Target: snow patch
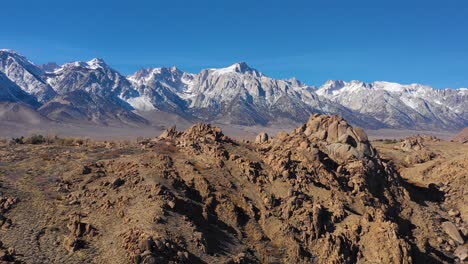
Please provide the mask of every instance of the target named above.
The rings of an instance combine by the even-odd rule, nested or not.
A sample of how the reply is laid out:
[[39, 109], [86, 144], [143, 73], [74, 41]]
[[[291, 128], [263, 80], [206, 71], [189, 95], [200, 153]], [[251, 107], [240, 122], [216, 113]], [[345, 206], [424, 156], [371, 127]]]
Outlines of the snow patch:
[[418, 106], [417, 102], [413, 101], [411, 98], [401, 97], [400, 100], [407, 106], [413, 109], [417, 110], [418, 108]]
[[238, 64], [234, 64], [230, 66], [225, 68], [216, 68], [208, 69], [214, 74], [222, 75], [225, 74], [233, 73], [237, 73], [236, 69], [238, 68]]
[[154, 110], [156, 109], [152, 103], [150, 98], [146, 96], [139, 96], [141, 97], [136, 97], [127, 99], [126, 101], [134, 108], [138, 110], [145, 111], [149, 111]]

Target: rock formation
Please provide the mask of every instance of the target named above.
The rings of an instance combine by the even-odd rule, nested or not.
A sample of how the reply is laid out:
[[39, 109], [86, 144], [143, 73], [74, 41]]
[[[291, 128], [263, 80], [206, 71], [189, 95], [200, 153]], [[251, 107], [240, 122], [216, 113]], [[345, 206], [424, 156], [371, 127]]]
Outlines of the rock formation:
[[[219, 128], [205, 124], [197, 124], [184, 131], [177, 131], [173, 126], [158, 137], [127, 145], [114, 142], [97, 142], [72, 147], [53, 144], [44, 146], [12, 145], [0, 153], [1, 157], [12, 166], [1, 169], [8, 175], [16, 175], [18, 168], [29, 167], [39, 187], [20, 188], [25, 182], [18, 181], [19, 187], [8, 187], [9, 192], [16, 192], [22, 197], [36, 195], [34, 200], [22, 199], [16, 204], [35, 205], [34, 212], [44, 212], [47, 227], [39, 225], [25, 216], [17, 228], [9, 230], [5, 242], [11, 243], [25, 260], [30, 260], [32, 256], [42, 256], [52, 263], [78, 263], [91, 261], [109, 263], [428, 263], [455, 261], [455, 248], [459, 257], [463, 257], [464, 232], [460, 232], [463, 220], [454, 226], [441, 227], [441, 218], [433, 215], [424, 218], [424, 223], [438, 228], [431, 233], [422, 231], [425, 227], [420, 220], [427, 212], [415, 199], [393, 164], [382, 159], [362, 129], [354, 128], [339, 116], [312, 115], [307, 123], [288, 133], [282, 131], [273, 137], [261, 133], [255, 142], [239, 142], [226, 136]], [[38, 233], [37, 247], [18, 243], [15, 233], [28, 223], [33, 231]], [[448, 251], [435, 251], [431, 245], [439, 237], [453, 244]], [[27, 215], [32, 211], [13, 208], [7, 213]], [[34, 150], [37, 154], [28, 160], [19, 157]], [[56, 248], [54, 255], [47, 253], [47, 248]], [[454, 219], [461, 213], [452, 212]], [[46, 182], [42, 177], [54, 177]], [[7, 181], [15, 182], [11, 176]]]

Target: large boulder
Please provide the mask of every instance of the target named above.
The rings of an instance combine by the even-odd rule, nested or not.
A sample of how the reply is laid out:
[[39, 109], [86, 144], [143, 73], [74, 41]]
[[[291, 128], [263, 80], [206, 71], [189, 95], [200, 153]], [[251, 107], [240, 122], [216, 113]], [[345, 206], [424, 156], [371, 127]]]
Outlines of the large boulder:
[[268, 134], [264, 132], [262, 132], [258, 134], [255, 139], [255, 143], [258, 143], [259, 144], [268, 142], [269, 138]]

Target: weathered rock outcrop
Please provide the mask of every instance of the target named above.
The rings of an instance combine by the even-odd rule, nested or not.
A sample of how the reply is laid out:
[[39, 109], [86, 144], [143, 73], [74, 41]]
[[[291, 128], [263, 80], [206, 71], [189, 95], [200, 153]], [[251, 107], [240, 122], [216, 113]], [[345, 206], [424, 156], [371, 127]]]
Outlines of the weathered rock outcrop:
[[[363, 130], [351, 126], [340, 116], [312, 115], [307, 123], [288, 133], [282, 131], [273, 137], [261, 134], [255, 142], [239, 142], [226, 136], [219, 128], [204, 124], [197, 124], [184, 131], [177, 131], [174, 126], [156, 138], [140, 140], [136, 143], [97, 142], [87, 146], [73, 146], [67, 153], [59, 145], [33, 146], [41, 155], [32, 155], [28, 161], [37, 160], [41, 174], [32, 178], [39, 179], [45, 175], [58, 175], [53, 181], [41, 181], [38, 189], [34, 191], [35, 199], [45, 199], [48, 226], [38, 230], [38, 247], [27, 247], [8, 236], [8, 242], [23, 254], [45, 255], [43, 248], [56, 248], [66, 252], [63, 257], [53, 258], [55, 262], [146, 263], [428, 263], [449, 262], [464, 256], [463, 246], [465, 235], [461, 209], [443, 214], [449, 221], [423, 210], [424, 202], [416, 193], [407, 192], [409, 183], [403, 180], [392, 164], [385, 161], [371, 144]], [[12, 176], [17, 168], [25, 168], [24, 160], [16, 157], [7, 160], [16, 166], [9, 169]], [[438, 237], [449, 250], [441, 251], [433, 246]], [[31, 211], [24, 210], [21, 225], [31, 220], [23, 216]], [[447, 187], [439, 186], [432, 189], [437, 194]], [[60, 217], [54, 217], [50, 211], [59, 211]], [[13, 156], [22, 152], [15, 148]], [[52, 239], [54, 231], [60, 239]], [[443, 227], [453, 222], [453, 227]], [[15, 232], [19, 227], [5, 232]], [[421, 220], [429, 224], [421, 226]], [[14, 207], [8, 214], [16, 212]]]

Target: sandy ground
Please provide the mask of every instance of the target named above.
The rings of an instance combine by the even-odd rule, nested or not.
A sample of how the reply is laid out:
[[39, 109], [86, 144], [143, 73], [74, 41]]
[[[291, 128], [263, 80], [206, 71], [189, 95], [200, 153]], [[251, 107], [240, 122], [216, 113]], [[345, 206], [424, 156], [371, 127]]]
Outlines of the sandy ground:
[[[48, 124], [24, 125], [4, 122], [0, 124], [0, 137], [9, 138], [13, 137], [26, 136], [34, 134], [52, 135], [56, 135], [64, 137], [79, 137], [106, 140], [133, 140], [139, 137], [145, 138], [158, 136], [167, 128], [175, 124], [178, 129], [183, 130], [194, 124], [181, 119], [177, 120], [171, 118], [158, 121], [157, 125], [141, 127], [127, 127], [97, 126], [81, 124]], [[282, 131], [290, 132], [296, 126], [290, 125], [281, 126], [277, 125], [268, 127], [258, 126], [245, 126], [214, 123], [214, 125], [221, 127], [226, 135], [238, 139], [254, 139], [257, 134], [261, 132], [266, 132], [273, 136]], [[380, 139], [398, 139], [420, 134], [432, 135], [442, 139], [450, 139], [457, 133], [448, 131], [425, 131], [409, 130], [382, 129], [378, 130], [365, 130], [371, 140]]]

